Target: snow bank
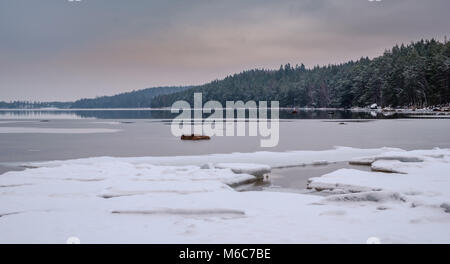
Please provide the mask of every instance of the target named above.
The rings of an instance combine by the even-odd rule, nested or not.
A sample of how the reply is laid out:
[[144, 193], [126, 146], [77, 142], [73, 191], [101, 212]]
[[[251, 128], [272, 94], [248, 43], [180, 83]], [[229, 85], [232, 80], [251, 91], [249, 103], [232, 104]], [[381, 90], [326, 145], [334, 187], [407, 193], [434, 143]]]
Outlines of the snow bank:
[[450, 150], [440, 149], [432, 150], [403, 151], [399, 152], [389, 152], [372, 157], [367, 157], [359, 159], [360, 163], [366, 162], [372, 167], [372, 172], [368, 172], [352, 169], [342, 169], [323, 176], [310, 179], [309, 188], [320, 190], [331, 190], [336, 189], [343, 190], [350, 193], [355, 192], [382, 191], [391, 191], [398, 192], [411, 202], [411, 206], [415, 206], [425, 205], [433, 207], [437, 207], [450, 201]]
[[49, 128], [27, 127], [0, 127], [0, 134], [5, 133], [10, 134], [14, 133], [15, 134], [22, 134], [26, 133], [41, 134], [83, 134], [104, 133], [114, 133], [122, 130], [116, 129], [94, 128]]
[[334, 195], [327, 198], [325, 199], [328, 201], [340, 201], [359, 202], [363, 201], [378, 202], [384, 202], [397, 201], [406, 202], [406, 198], [405, 198], [400, 194], [396, 192], [371, 191], [370, 192], [354, 193], [350, 194]]
[[235, 173], [240, 174], [244, 173], [256, 176], [256, 177], [261, 178], [266, 174], [267, 174], [271, 172], [271, 167], [267, 165], [261, 164], [238, 163], [237, 163], [220, 163], [215, 165], [216, 168], [229, 169]]
[[153, 157], [120, 158], [104, 157], [89, 158], [67, 161], [60, 161], [38, 162], [29, 163], [23, 165], [37, 167], [47, 167], [58, 166], [70, 161], [70, 164], [100, 164], [98, 163], [121, 161], [133, 164], [174, 165], [176, 166], [187, 165], [194, 165], [201, 166], [207, 164], [234, 163], [243, 164], [263, 164], [272, 168], [279, 168], [300, 166], [329, 163], [349, 161], [362, 156], [372, 156], [381, 154], [386, 152], [397, 151], [401, 151], [400, 149], [392, 148], [364, 149], [360, 149], [345, 147], [337, 147], [331, 150], [315, 151], [264, 152], [244, 153], [219, 154], [192, 156]]
[[401, 150], [387, 151], [380, 154], [367, 157], [358, 157], [351, 160], [349, 164], [362, 165], [369, 165], [378, 160], [391, 160], [398, 161], [406, 163], [407, 162], [422, 162], [428, 158], [442, 158], [448, 155], [448, 149], [441, 149], [437, 148], [432, 150], [421, 150], [407, 151]]
[[330, 162], [364, 156], [369, 157], [381, 167], [392, 168], [394, 159], [383, 165], [383, 159], [374, 159], [389, 152], [392, 157], [392, 149], [365, 150], [338, 148], [330, 151], [274, 153], [225, 154], [205, 156], [177, 157], [173, 160], [166, 158], [99, 158], [41, 163], [42, 167], [0, 175], [0, 243], [65, 243], [68, 237], [78, 237], [82, 243], [365, 243], [369, 237], [378, 237], [382, 243], [450, 243], [449, 184], [448, 173], [450, 165], [448, 151], [436, 150], [413, 153], [395, 150], [406, 155], [416, 155], [422, 162], [405, 162], [394, 165], [404, 174], [342, 170], [311, 180], [310, 186], [326, 187], [342, 193], [325, 197], [317, 195], [277, 192], [238, 192], [229, 186], [257, 179], [248, 172], [260, 172], [273, 166], [314, 163], [319, 160]]

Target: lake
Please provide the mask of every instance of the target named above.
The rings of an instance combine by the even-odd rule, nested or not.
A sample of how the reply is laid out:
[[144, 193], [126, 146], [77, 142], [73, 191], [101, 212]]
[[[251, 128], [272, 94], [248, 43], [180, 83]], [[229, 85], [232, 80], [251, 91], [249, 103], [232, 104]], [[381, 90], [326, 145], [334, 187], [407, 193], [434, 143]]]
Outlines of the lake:
[[[339, 146], [362, 148], [396, 147], [406, 150], [439, 148], [450, 148], [450, 120], [445, 118], [411, 118], [397, 114], [388, 116], [379, 113], [342, 111], [334, 110], [332, 115], [329, 110], [300, 111], [295, 116], [288, 110], [280, 112], [280, 140], [278, 146], [269, 149], [260, 147], [260, 137], [214, 137], [209, 141], [182, 141], [170, 133], [170, 121], [175, 115], [166, 110], [108, 110], [44, 111], [2, 110], [0, 114], [0, 173], [10, 170], [20, 169], [16, 166], [22, 162], [72, 159], [99, 156], [125, 157], [191, 155], [219, 153], [269, 151], [312, 150], [324, 150]], [[302, 169], [303, 175], [314, 177], [326, 170], [326, 166], [321, 169]], [[283, 187], [289, 187], [285, 178], [277, 182]], [[298, 184], [291, 180], [293, 187], [303, 186], [303, 183]], [[285, 171], [287, 177], [297, 172]], [[334, 170], [330, 166], [328, 170]]]

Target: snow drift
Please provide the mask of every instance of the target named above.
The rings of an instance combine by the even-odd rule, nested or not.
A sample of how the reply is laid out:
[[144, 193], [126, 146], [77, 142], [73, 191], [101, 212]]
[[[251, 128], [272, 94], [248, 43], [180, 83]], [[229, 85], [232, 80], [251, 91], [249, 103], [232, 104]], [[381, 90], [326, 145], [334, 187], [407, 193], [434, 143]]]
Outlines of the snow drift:
[[[68, 237], [78, 237], [82, 243], [365, 243], [369, 237], [377, 237], [384, 243], [450, 243], [450, 216], [449, 212], [450, 196], [450, 150], [439, 149], [407, 152], [397, 149], [368, 149], [337, 148], [329, 151], [311, 151], [242, 153], [179, 157], [112, 158], [108, 157], [27, 164], [37, 168], [0, 175], [0, 243], [64, 243]], [[326, 196], [275, 192], [237, 192], [231, 186], [258, 180], [275, 167], [301, 166], [351, 160], [372, 166], [375, 171], [367, 172], [351, 169], [344, 169], [310, 180], [309, 187], [318, 190], [332, 190]]]

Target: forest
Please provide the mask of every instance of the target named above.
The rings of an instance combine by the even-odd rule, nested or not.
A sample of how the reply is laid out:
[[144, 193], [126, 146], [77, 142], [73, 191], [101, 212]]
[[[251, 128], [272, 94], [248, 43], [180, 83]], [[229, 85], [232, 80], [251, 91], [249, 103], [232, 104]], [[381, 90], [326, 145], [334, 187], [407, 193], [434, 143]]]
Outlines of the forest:
[[157, 96], [182, 91], [193, 87], [187, 86], [183, 87], [160, 87], [150, 88], [134, 91], [119, 94], [112, 96], [104, 96], [88, 99], [81, 99], [74, 102], [36, 102], [24, 101], [0, 102], [0, 109], [23, 109], [46, 108], [51, 108], [74, 109], [85, 108], [89, 109], [96, 108], [147, 108], [151, 106], [152, 99]]
[[321, 67], [306, 68], [303, 64], [293, 66], [289, 64], [283, 65], [277, 70], [266, 70], [262, 69], [250, 70], [180, 92], [155, 97], [152, 102], [152, 107], [160, 107], [169, 106], [177, 100], [185, 100], [192, 103], [194, 92], [203, 92], [203, 101], [216, 100], [221, 102], [241, 100], [245, 102], [249, 100], [264, 101], [276, 100], [280, 102], [280, 106], [291, 107], [333, 107], [338, 108], [365, 107], [375, 103], [383, 107], [423, 107], [447, 104], [450, 102], [450, 43], [443, 43], [433, 39], [420, 41], [406, 45], [396, 45], [381, 56], [371, 59], [364, 57], [358, 60], [336, 65], [329, 65]]
[[112, 96], [105, 96], [92, 99], [82, 99], [74, 102], [71, 106], [71, 108], [147, 108], [151, 107], [152, 102], [153, 98], [157, 96], [162, 95], [183, 91], [192, 87], [181, 87], [163, 87], [149, 88], [141, 90], [124, 93]]

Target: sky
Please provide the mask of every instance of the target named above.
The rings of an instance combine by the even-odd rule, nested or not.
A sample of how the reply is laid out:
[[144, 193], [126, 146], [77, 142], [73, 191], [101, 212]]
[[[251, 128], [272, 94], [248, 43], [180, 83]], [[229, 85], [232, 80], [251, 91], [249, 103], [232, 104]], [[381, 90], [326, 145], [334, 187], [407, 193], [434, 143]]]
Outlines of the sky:
[[304, 63], [308, 67], [356, 60], [363, 56], [376, 57], [396, 44], [431, 38], [443, 39], [450, 34], [450, 0], [383, 0], [378, 2], [366, 0], [132, 0], [82, 0], [78, 2], [66, 0], [0, 0], [0, 101], [21, 100], [44, 101], [68, 101], [105, 95], [109, 95], [156, 86], [189, 85], [203, 84], [242, 71], [256, 68], [275, 69], [286, 63], [293, 65]]

